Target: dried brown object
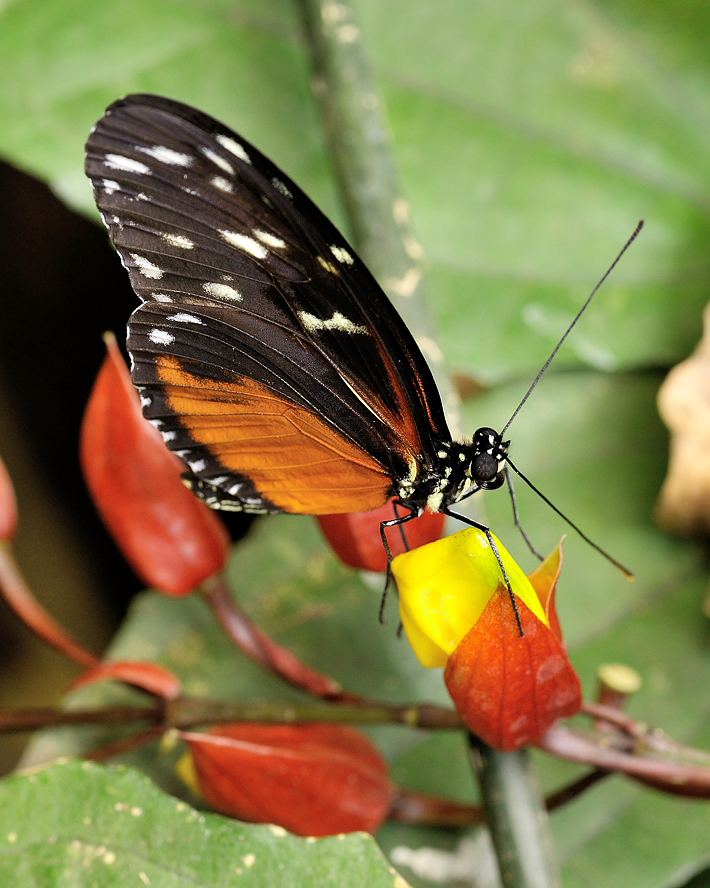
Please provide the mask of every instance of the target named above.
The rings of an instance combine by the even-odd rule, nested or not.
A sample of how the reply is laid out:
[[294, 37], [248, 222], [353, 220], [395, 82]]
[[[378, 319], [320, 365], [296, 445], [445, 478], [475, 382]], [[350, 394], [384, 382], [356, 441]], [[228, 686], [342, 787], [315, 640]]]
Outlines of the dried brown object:
[[668, 471], [655, 508], [655, 517], [659, 524], [670, 531], [687, 535], [710, 535], [710, 304], [704, 311], [704, 335], [695, 352], [670, 372], [659, 390], [658, 399], [659, 412], [671, 435]]

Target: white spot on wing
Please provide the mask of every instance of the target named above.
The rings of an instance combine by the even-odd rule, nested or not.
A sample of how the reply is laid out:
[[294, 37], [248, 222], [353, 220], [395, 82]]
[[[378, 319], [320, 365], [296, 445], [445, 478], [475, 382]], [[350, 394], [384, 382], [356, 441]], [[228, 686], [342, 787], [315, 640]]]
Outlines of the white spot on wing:
[[174, 340], [174, 336], [166, 330], [162, 330], [154, 327], [148, 334], [148, 339], [156, 345], [170, 345]]
[[191, 314], [183, 312], [179, 312], [167, 318], [168, 321], [180, 323], [191, 323], [200, 325], [203, 323], [200, 318]]
[[176, 166], [188, 167], [193, 163], [193, 158], [186, 154], [178, 152], [164, 146], [157, 145], [150, 148], [137, 147], [137, 149], [163, 163]]
[[111, 169], [113, 169], [141, 174], [151, 174], [150, 168], [137, 160], [120, 155], [114, 154], [108, 154], [103, 164]]
[[223, 134], [216, 135], [216, 141], [224, 148], [246, 163], [251, 164], [252, 162], [244, 147], [233, 139]]
[[285, 197], [289, 199], [293, 199], [293, 195], [289, 189], [286, 184], [276, 177], [271, 180], [271, 185]]
[[253, 232], [255, 236], [264, 244], [275, 249], [283, 249], [287, 246], [285, 241], [280, 238], [275, 236], [268, 232], [254, 228]]
[[259, 259], [263, 259], [269, 254], [265, 247], [252, 237], [236, 232], [232, 232], [228, 230], [220, 230], [219, 233], [226, 242]]
[[152, 279], [161, 279], [164, 273], [162, 269], [155, 265], [144, 257], [134, 253], [129, 254], [137, 266], [139, 273], [146, 277]]
[[182, 235], [165, 233], [161, 235], [162, 239], [167, 243], [172, 246], [182, 249], [190, 250], [194, 248], [194, 243], [188, 238]]
[[176, 439], [178, 433], [174, 430], [169, 430], [161, 432], [162, 439], [164, 443], [168, 443]]
[[226, 179], [220, 176], [215, 176], [210, 180], [212, 185], [212, 186], [226, 193], [233, 193], [233, 187], [231, 183]]
[[203, 291], [208, 295], [218, 298], [227, 299], [235, 301], [241, 301], [243, 297], [239, 291], [229, 285], [215, 282], [205, 282], [202, 286]]
[[347, 318], [341, 313], [336, 311], [330, 319], [321, 319], [310, 313], [301, 310], [298, 315], [305, 329], [311, 332], [316, 332], [320, 330], [337, 330], [348, 333], [356, 333], [367, 334], [367, 327], [356, 324]]
[[188, 463], [189, 468], [195, 473], [198, 473], [202, 471], [207, 467], [207, 463], [205, 459], [200, 459]]
[[108, 179], [104, 179], [102, 183], [103, 187], [107, 194], [111, 195], [120, 190], [120, 186], [118, 182]]
[[164, 303], [172, 303], [173, 300], [172, 297], [167, 294], [161, 293], [152, 293], [151, 298], [157, 302]]
[[336, 275], [340, 274], [338, 270], [332, 263], [318, 255], [317, 260], [323, 269], [332, 274]]
[[330, 249], [337, 261], [348, 265], [352, 265], [354, 261], [352, 256], [345, 248], [339, 247], [336, 245], [331, 245]]
[[229, 162], [218, 154], [207, 147], [201, 146], [200, 149], [207, 159], [208, 159], [222, 170], [230, 175], [234, 176], [234, 170]]

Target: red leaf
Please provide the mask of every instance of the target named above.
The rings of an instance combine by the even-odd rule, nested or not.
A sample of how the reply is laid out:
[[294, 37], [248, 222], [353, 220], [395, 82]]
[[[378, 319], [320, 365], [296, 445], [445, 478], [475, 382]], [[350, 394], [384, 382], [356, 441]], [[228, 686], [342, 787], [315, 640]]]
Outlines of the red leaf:
[[106, 661], [85, 672], [73, 683], [72, 688], [76, 688], [102, 680], [111, 679], [131, 685], [147, 692], [161, 699], [173, 700], [180, 696], [181, 686], [179, 679], [170, 671], [154, 663], [138, 661]]
[[[383, 573], [387, 568], [387, 559], [380, 533], [380, 523], [397, 517], [392, 498], [381, 507], [372, 511], [316, 516], [324, 536], [343, 563], [357, 569]], [[393, 557], [407, 550], [402, 538], [402, 532], [406, 537], [409, 548], [414, 549], [426, 543], [438, 540], [443, 532], [445, 517], [442, 513], [426, 512], [398, 527], [387, 528], [386, 533]], [[399, 516], [408, 514], [406, 510], [399, 509]]]
[[0, 457], [0, 540], [7, 540], [13, 538], [17, 525], [17, 508], [13, 485], [5, 465]]
[[142, 416], [139, 400], [113, 336], [106, 337], [107, 355], [99, 373], [86, 408], [81, 431], [81, 462], [86, 482], [102, 518], [128, 561], [147, 584], [169, 595], [180, 596], [187, 594], [205, 579], [223, 568], [228, 548], [228, 536], [222, 523], [213, 512], [190, 493], [180, 480], [181, 464], [165, 447], [159, 434]]
[[444, 676], [447, 687], [458, 712], [470, 730], [491, 746], [499, 750], [510, 751], [536, 741], [556, 719], [576, 714], [581, 704], [581, 690], [579, 681], [556, 634], [535, 617], [520, 599], [516, 599], [524, 635], [520, 637], [508, 591], [499, 587], [477, 622], [456, 648], [448, 660]]
[[386, 776], [386, 765], [369, 741], [355, 730], [343, 726], [326, 724], [281, 725], [263, 724], [236, 724], [215, 727], [205, 734], [181, 733], [191, 750], [200, 790], [205, 800], [218, 812], [243, 820], [275, 823], [298, 835], [322, 836], [362, 830], [372, 832], [383, 822], [394, 791]]

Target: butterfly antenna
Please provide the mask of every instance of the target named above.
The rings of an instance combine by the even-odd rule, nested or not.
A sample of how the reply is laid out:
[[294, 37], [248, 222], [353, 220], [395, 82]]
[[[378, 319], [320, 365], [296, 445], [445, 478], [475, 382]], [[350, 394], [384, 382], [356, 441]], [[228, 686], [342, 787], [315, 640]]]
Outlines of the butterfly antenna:
[[628, 580], [633, 581], [635, 578], [634, 574], [625, 567], [601, 547], [592, 540], [572, 521], [547, 498], [509, 459], [506, 459], [507, 464], [530, 488], [586, 542], [619, 570]]
[[[644, 224], [643, 218], [637, 225], [634, 231], [605, 273], [594, 288], [567, 328], [544, 364], [534, 379], [532, 383], [510, 418], [499, 434], [501, 440], [521, 409], [528, 399], [553, 360], [564, 342], [587, 308], [597, 292], [609, 276], [624, 254], [639, 234]], [[520, 475], [531, 487], [530, 482]], [[572, 527], [574, 525], [565, 518]]]

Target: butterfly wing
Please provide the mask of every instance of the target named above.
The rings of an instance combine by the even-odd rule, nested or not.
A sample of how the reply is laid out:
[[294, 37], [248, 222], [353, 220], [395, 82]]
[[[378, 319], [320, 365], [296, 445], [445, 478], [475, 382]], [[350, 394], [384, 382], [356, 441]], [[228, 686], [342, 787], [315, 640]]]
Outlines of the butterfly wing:
[[94, 187], [96, 202], [142, 304], [129, 322], [128, 348], [132, 358], [132, 379], [142, 393], [145, 415], [159, 428], [167, 445], [183, 459], [196, 479], [197, 492], [214, 505], [256, 511], [284, 511], [314, 514], [373, 509], [394, 492], [397, 480], [413, 480], [430, 470], [438, 441], [449, 439], [439, 395], [421, 352], [386, 296], [342, 236], [295, 184], [251, 145], [208, 116], [174, 101], [138, 94], [114, 103], [95, 127], [87, 143], [86, 171]]

